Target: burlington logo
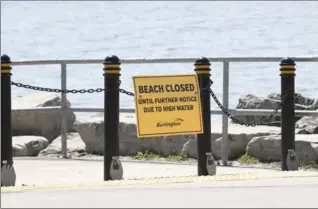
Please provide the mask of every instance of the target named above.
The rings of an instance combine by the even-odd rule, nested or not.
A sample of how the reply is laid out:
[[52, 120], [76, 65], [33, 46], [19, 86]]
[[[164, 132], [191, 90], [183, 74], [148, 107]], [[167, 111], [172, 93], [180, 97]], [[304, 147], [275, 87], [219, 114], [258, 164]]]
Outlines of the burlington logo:
[[157, 122], [157, 127], [169, 127], [171, 128], [176, 126], [180, 126], [181, 124], [184, 120], [181, 118], [177, 118], [173, 121], [175, 122], [160, 122], [162, 121]]

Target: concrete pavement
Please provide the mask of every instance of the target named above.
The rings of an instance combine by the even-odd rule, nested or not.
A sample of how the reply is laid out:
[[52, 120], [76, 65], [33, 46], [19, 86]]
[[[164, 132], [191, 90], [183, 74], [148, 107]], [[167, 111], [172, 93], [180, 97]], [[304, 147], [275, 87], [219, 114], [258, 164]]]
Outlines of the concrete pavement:
[[49, 190], [38, 190], [26, 192], [7, 192], [1, 194], [1, 206], [7, 208], [19, 207], [30, 208], [28, 207], [44, 208], [49, 207], [54, 208], [65, 207], [82, 208], [86, 207], [95, 208], [101, 207], [106, 208], [117, 208], [121, 207], [132, 208], [142, 208], [177, 207], [182, 208], [217, 207], [221, 208], [230, 207], [266, 208], [272, 207], [289, 208], [293, 207], [304, 208], [318, 208], [317, 196], [318, 186], [318, 177], [312, 177], [310, 178], [296, 178], [247, 180], [243, 181], [228, 181], [198, 182], [173, 184], [153, 185], [133, 185], [121, 187], [117, 186], [110, 187]]
[[[85, 183], [103, 181], [103, 161], [97, 160], [71, 160], [65, 159], [43, 158], [38, 158], [27, 157], [23, 158], [14, 158], [14, 166], [17, 176], [16, 186], [24, 184], [25, 185], [61, 184]], [[138, 162], [124, 161], [122, 163], [124, 171], [124, 179], [146, 178], [157, 177], [197, 176], [197, 169], [196, 164], [185, 164], [159, 163]], [[273, 172], [274, 170], [254, 168], [247, 168], [231, 167], [217, 166], [217, 174], [226, 173], [239, 173], [262, 172]]]
[[[14, 162], [17, 178], [16, 187], [9, 187], [1, 188], [1, 207], [11, 208], [16, 207], [52, 207], [73, 207], [77, 208], [92, 207], [128, 207], [132, 208], [139, 207], [246, 207], [318, 207], [318, 201], [316, 201], [316, 194], [318, 190], [318, 172], [283, 172], [273, 169], [226, 167], [218, 166], [216, 176], [196, 177], [196, 165], [189, 165], [141, 162], [122, 162], [124, 170], [124, 180], [103, 182], [103, 161], [32, 158], [16, 158]], [[29, 186], [20, 186], [24, 184]]]

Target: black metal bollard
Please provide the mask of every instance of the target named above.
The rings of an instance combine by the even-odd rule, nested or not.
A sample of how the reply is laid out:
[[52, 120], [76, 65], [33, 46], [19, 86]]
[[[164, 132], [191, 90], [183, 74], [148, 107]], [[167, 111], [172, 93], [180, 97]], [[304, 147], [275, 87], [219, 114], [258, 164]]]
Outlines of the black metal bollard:
[[104, 181], [113, 180], [110, 172], [111, 170], [111, 165], [113, 158], [119, 156], [119, 92], [116, 87], [119, 85], [120, 79], [119, 81], [120, 73], [120, 61], [118, 57], [113, 55], [114, 56], [109, 56], [105, 58], [104, 65], [104, 86], [105, 90], [104, 101], [104, 157]]
[[[203, 130], [203, 134], [197, 134], [197, 146], [198, 156], [197, 167], [199, 176], [204, 175], [204, 176], [208, 175], [207, 166], [206, 168], [207, 162], [207, 153], [211, 153], [211, 128], [210, 105], [210, 95], [209, 91], [210, 81], [210, 63], [208, 59], [204, 57], [196, 59], [195, 64], [195, 71], [198, 77], [198, 80], [201, 92], [201, 106], [202, 110]], [[202, 89], [206, 89], [203, 92]]]
[[294, 95], [295, 89], [295, 61], [291, 58], [285, 58], [280, 61], [281, 91], [281, 100], [282, 104], [281, 115], [281, 147], [282, 167], [283, 171], [289, 170], [288, 169], [286, 162], [289, 149], [295, 149], [295, 99]]
[[9, 55], [2, 55], [1, 58], [1, 127], [1, 172], [2, 176], [1, 181], [1, 186], [14, 186], [15, 182], [15, 174], [13, 166], [12, 142], [12, 138], [11, 115], [11, 75], [11, 61]]

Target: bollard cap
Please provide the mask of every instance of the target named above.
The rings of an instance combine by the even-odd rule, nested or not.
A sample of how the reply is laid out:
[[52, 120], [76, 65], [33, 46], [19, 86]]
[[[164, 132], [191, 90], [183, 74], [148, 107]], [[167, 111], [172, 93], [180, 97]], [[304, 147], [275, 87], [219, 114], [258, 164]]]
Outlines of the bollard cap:
[[9, 56], [5, 54], [4, 53], [1, 57], [1, 63], [11, 63], [11, 60]]
[[118, 57], [114, 55], [111, 55], [106, 57], [103, 64], [104, 64], [104, 69], [103, 67], [104, 72], [103, 76], [116, 76], [114, 77], [120, 76], [120, 61]]
[[279, 75], [284, 76], [295, 76], [295, 64], [296, 66], [294, 59], [289, 57], [285, 58], [283, 58], [280, 63], [280, 70], [281, 74]]
[[195, 68], [194, 72], [195, 71], [197, 75], [211, 76], [210, 75], [209, 71], [210, 72], [211, 71], [210, 66], [211, 65], [209, 60], [205, 57], [201, 57], [197, 59], [196, 60], [194, 64]]
[[116, 64], [120, 65], [121, 63], [120, 64], [120, 60], [117, 56], [113, 55], [110, 55], [112, 56], [107, 56], [105, 59], [103, 64]]
[[210, 66], [211, 65], [209, 60], [205, 57], [201, 57], [197, 59], [196, 60], [194, 65], [196, 66], [197, 65], [206, 65]]
[[287, 57], [289, 58], [283, 58], [280, 63], [280, 66], [285, 65], [295, 65], [295, 62], [293, 58]]

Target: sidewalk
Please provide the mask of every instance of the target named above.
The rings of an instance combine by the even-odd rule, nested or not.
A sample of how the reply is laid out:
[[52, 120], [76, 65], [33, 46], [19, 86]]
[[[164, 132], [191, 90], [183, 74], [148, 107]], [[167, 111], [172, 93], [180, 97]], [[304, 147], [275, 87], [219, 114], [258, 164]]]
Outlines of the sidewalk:
[[[196, 165], [184, 165], [142, 162], [133, 162], [123, 161], [124, 179], [155, 177], [175, 177], [147, 180], [134, 180], [112, 181], [103, 182], [103, 161], [97, 160], [85, 160], [47, 159], [34, 157], [36, 158], [18, 158], [14, 160], [17, 176], [16, 187], [2, 188], [1, 195], [2, 200], [1, 207], [46, 207], [50, 204], [50, 207], [106, 207], [110, 208], [135, 207], [174, 207], [178, 208], [191, 207], [249, 207], [254, 208], [260, 205], [268, 207], [290, 207], [297, 206], [318, 207], [315, 198], [318, 182], [318, 172], [283, 172], [279, 170], [254, 168], [218, 167], [216, 176], [200, 177], [189, 177], [196, 176]], [[300, 201], [304, 194], [306, 194], [306, 200]], [[31, 187], [21, 187], [20, 184], [26, 184]], [[32, 192], [25, 191], [32, 190]]]
[[270, 179], [223, 181], [198, 182], [192, 183], [184, 182], [172, 184], [156, 184], [138, 185], [103, 187], [83, 187], [79, 189], [69, 188], [41, 190], [34, 190], [31, 192], [7, 192], [1, 193], [1, 206], [4, 208], [95, 208], [194, 208], [257, 208], [261, 207], [266, 208], [318, 208], [318, 203], [317, 199], [318, 177], [291, 179], [287, 178], [279, 179]]
[[[27, 185], [59, 184], [69, 184], [86, 183], [103, 181], [103, 161], [89, 160], [75, 160], [47, 158], [48, 159], [42, 158], [31, 157], [27, 158], [14, 158], [14, 167], [17, 175], [16, 186]], [[132, 162], [122, 161], [124, 172], [124, 179], [163, 177], [193, 176], [197, 175], [197, 165], [188, 165], [165, 163]], [[278, 170], [269, 169], [251, 168], [228, 167], [218, 166], [217, 169], [217, 174], [231, 173], [272, 172], [277, 172]]]

